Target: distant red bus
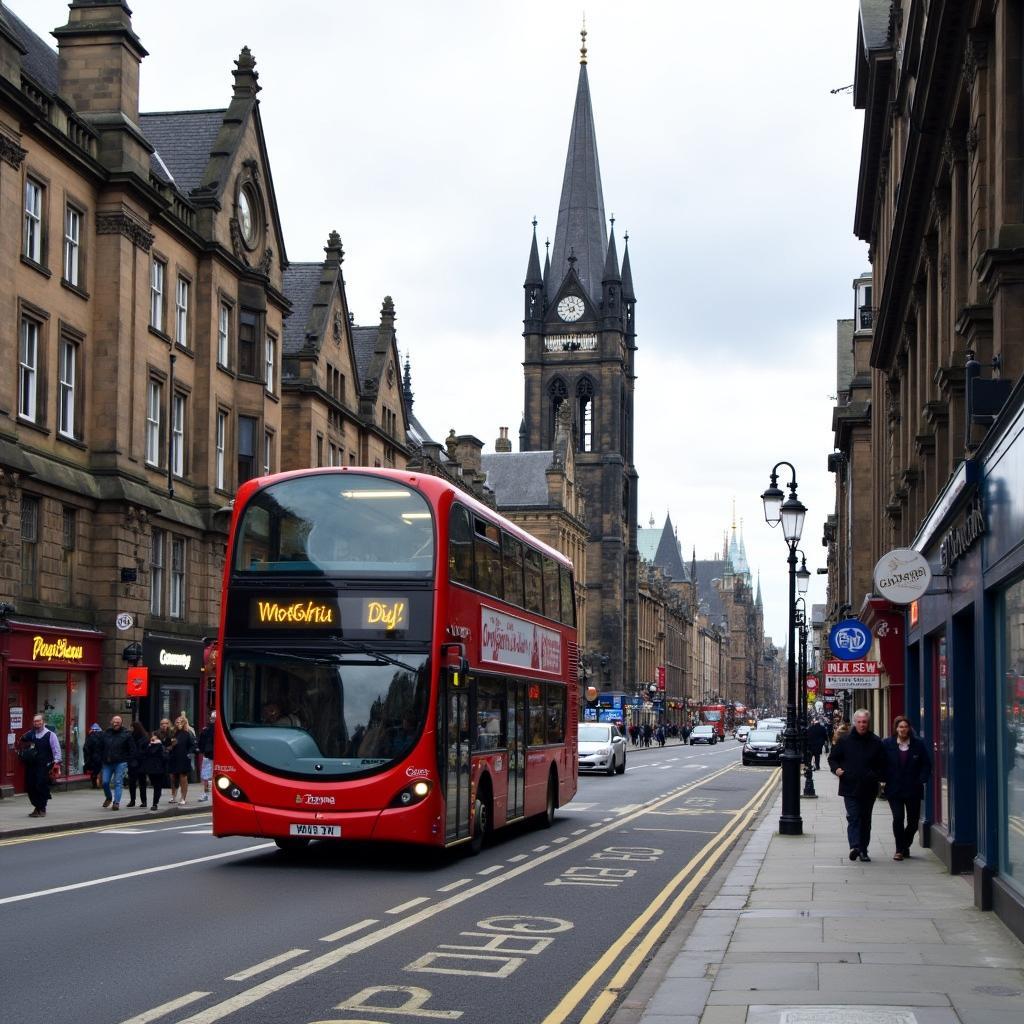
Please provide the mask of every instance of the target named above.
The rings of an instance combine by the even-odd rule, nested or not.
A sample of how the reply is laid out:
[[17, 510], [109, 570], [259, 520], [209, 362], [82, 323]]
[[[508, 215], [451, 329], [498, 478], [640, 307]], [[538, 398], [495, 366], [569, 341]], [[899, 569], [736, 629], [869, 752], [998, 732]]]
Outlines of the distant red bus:
[[577, 649], [572, 565], [568, 560], [441, 479], [395, 471], [346, 467], [282, 474], [246, 482], [236, 497], [227, 551], [218, 650], [213, 825], [215, 835], [271, 836], [282, 849], [300, 848], [312, 839], [375, 840], [478, 849], [491, 830], [533, 815], [548, 823], [577, 790]]
[[727, 726], [727, 719], [732, 711], [724, 704], [709, 704], [699, 706], [700, 723], [712, 726], [719, 738], [724, 738]]

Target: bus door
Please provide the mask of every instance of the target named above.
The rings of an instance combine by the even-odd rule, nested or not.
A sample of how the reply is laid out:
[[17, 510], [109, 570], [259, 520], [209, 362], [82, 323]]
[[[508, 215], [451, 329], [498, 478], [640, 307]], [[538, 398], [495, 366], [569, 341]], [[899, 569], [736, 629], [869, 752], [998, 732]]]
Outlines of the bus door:
[[470, 725], [469, 689], [467, 677], [461, 672], [449, 670], [444, 673], [445, 685], [441, 731], [444, 769], [441, 774], [446, 802], [446, 827], [445, 838], [448, 843], [467, 838], [470, 833]]
[[524, 814], [524, 798], [526, 755], [526, 692], [524, 683], [510, 681], [508, 687], [508, 740], [507, 809], [506, 816], [508, 820], [520, 817]]

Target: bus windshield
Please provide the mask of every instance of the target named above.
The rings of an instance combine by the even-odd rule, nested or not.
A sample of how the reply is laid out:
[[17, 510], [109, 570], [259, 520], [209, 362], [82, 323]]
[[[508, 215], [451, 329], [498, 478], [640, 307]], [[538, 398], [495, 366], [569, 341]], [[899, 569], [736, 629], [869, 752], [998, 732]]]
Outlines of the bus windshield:
[[703, 711], [703, 718], [708, 722], [717, 722], [721, 720], [722, 716], [720, 711]]
[[422, 730], [429, 705], [429, 659], [425, 653], [393, 652], [379, 658], [368, 648], [366, 653], [306, 654], [227, 652], [223, 668], [222, 721], [231, 743], [253, 763], [279, 774], [320, 779], [336, 778], [378, 771], [408, 755]]
[[435, 545], [432, 516], [427, 502], [417, 491], [389, 479], [350, 473], [325, 473], [289, 478], [258, 491], [246, 506], [239, 522], [233, 570], [240, 574], [273, 573], [327, 573], [354, 576], [397, 575], [414, 578], [432, 577]]

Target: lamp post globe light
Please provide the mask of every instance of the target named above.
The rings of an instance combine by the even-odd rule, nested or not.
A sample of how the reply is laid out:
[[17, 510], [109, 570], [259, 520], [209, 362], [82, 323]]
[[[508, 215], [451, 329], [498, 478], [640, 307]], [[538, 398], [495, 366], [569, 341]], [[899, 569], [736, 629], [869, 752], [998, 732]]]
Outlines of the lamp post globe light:
[[[782, 809], [779, 821], [779, 834], [784, 835], [801, 835], [803, 830], [800, 806], [800, 767], [801, 759], [797, 721], [797, 673], [795, 636], [796, 625], [797, 551], [807, 509], [798, 498], [795, 468], [789, 462], [781, 461], [772, 468], [769, 486], [762, 495], [766, 522], [774, 528], [781, 522], [788, 549], [789, 583], [788, 612], [787, 716], [782, 759]], [[783, 493], [778, 484], [778, 471], [780, 466], [786, 466], [790, 470], [789, 495], [783, 501]]]

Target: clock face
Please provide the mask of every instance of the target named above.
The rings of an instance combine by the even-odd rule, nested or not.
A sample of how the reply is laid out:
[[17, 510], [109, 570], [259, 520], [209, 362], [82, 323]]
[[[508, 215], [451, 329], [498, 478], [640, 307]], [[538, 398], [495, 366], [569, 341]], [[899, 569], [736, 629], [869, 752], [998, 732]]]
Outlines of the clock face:
[[579, 320], [585, 312], [585, 306], [583, 300], [579, 296], [572, 295], [564, 297], [560, 300], [557, 306], [557, 313], [562, 320], [568, 322], [573, 322]]

